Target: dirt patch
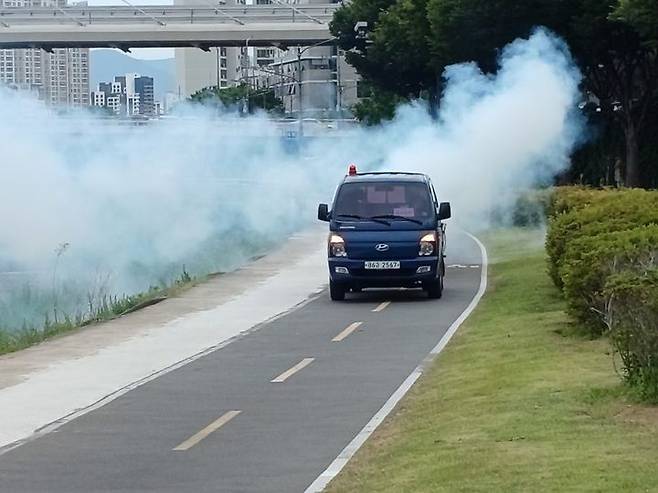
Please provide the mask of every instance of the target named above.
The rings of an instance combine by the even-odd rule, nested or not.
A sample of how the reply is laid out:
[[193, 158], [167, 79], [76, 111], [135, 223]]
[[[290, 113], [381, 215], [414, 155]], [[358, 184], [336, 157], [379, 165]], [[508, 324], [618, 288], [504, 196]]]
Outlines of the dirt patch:
[[617, 415], [617, 419], [623, 422], [635, 425], [639, 425], [658, 431], [658, 407], [652, 407], [636, 405], [630, 405], [625, 408]]

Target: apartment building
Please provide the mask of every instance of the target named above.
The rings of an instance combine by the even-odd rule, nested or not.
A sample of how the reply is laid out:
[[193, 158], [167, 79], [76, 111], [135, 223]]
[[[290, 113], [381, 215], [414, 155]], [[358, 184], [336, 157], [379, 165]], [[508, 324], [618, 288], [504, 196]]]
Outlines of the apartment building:
[[97, 89], [91, 93], [91, 105], [95, 107], [106, 108], [115, 115], [128, 117], [141, 116], [156, 116], [156, 103], [154, 99], [154, 78], [133, 73], [114, 77], [114, 81], [99, 83]]
[[286, 51], [279, 51], [278, 55], [261, 76], [259, 83], [260, 87], [269, 87], [274, 89], [275, 95], [283, 101], [285, 112], [290, 114], [324, 118], [341, 118], [349, 115], [351, 107], [358, 101], [358, 87], [359, 77], [354, 68], [345, 61], [344, 54], [334, 46], [319, 46], [317, 47], [292, 47]]
[[[20, 90], [33, 91], [42, 100], [49, 104], [58, 105], [87, 106], [89, 102], [89, 49], [73, 48], [71, 49], [53, 49], [51, 53], [38, 49], [24, 49], [0, 50], [0, 83]], [[7, 8], [17, 7], [62, 6], [66, 5], [66, 0], [0, 0], [0, 6]]]
[[[229, 47], [211, 48], [208, 53], [196, 48], [176, 48], [176, 69], [179, 97], [184, 98], [205, 87], [217, 87], [222, 88], [242, 83], [248, 84], [256, 90], [270, 88], [274, 89], [276, 96], [283, 100], [286, 113], [314, 117], [338, 117], [347, 116], [351, 107], [358, 101], [358, 76], [354, 68], [346, 63], [344, 55], [334, 46], [299, 47], [291, 46], [284, 50], [271, 46], [249, 46], [246, 42], [244, 47]], [[225, 0], [225, 4], [248, 4], [265, 5], [280, 2], [271, 0]], [[289, 4], [310, 3], [322, 3], [328, 0], [279, 0]], [[197, 0], [173, 0], [176, 5], [192, 4]]]
[[[236, 47], [213, 47], [208, 51], [204, 51], [198, 48], [175, 48], [175, 54], [177, 93], [181, 99], [187, 98], [196, 92], [207, 87], [217, 87], [224, 88], [237, 84], [241, 78], [240, 57], [242, 48]], [[174, 0], [174, 5], [199, 5], [199, 0]], [[244, 0], [219, 0], [220, 4], [229, 4], [244, 3]]]

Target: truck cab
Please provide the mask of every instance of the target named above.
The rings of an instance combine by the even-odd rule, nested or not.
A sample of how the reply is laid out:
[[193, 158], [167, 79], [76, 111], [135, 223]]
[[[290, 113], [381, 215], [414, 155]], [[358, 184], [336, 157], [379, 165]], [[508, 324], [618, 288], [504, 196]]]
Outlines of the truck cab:
[[365, 288], [378, 287], [424, 288], [430, 298], [441, 298], [445, 271], [444, 255], [445, 251], [445, 220], [451, 217], [450, 203], [445, 202], [439, 203], [430, 178], [425, 174], [394, 172], [358, 173], [353, 164], [348, 174], [338, 186], [331, 208], [326, 204], [320, 204], [318, 210], [318, 220], [329, 222], [328, 255], [330, 294], [332, 300], [343, 300], [348, 291], [358, 292]]

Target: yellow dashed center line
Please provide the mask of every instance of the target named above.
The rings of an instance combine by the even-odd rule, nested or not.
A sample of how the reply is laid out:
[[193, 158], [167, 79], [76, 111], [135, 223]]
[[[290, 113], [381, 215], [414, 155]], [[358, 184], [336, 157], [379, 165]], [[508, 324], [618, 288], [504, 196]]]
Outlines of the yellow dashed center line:
[[226, 413], [192, 436], [174, 448], [173, 451], [186, 451], [194, 446], [227, 423], [242, 412], [238, 410], [234, 410]]
[[391, 301], [385, 301], [372, 310], [372, 312], [380, 312], [382, 311], [391, 304]]
[[332, 342], [340, 342], [350, 335], [355, 330], [362, 325], [363, 322], [355, 322], [351, 324], [332, 339]]
[[305, 358], [297, 364], [291, 368], [287, 370], [272, 380], [270, 381], [273, 383], [280, 383], [284, 382], [293, 375], [301, 370], [313, 362], [315, 358]]

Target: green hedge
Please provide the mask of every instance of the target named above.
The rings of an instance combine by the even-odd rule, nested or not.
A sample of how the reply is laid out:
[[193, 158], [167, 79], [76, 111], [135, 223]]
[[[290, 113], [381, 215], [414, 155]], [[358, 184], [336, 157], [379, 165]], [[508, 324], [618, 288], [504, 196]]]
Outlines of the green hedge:
[[546, 240], [546, 248], [549, 258], [549, 274], [556, 285], [562, 289], [564, 283], [561, 276], [563, 259], [569, 243], [582, 237], [599, 235], [604, 233], [628, 230], [645, 225], [658, 224], [658, 192], [635, 189], [619, 191], [593, 191], [593, 193], [575, 191], [570, 192], [563, 189], [556, 191], [558, 198], [552, 200], [552, 214], [549, 220], [549, 227]]
[[606, 321], [609, 328], [612, 344], [621, 359], [623, 376], [630, 385], [638, 390], [644, 399], [658, 403], [658, 267], [640, 273], [626, 271], [610, 277], [607, 282], [604, 291], [606, 298]]
[[589, 187], [579, 186], [565, 186], [561, 187], [555, 187], [550, 197], [549, 204], [547, 212], [550, 217], [569, 212], [575, 209], [581, 209], [596, 201], [600, 201], [602, 197], [608, 195], [615, 190], [611, 189], [594, 189]]
[[548, 207], [549, 221], [546, 243], [550, 275], [557, 286], [562, 288], [572, 317], [593, 336], [609, 334], [612, 344], [622, 363], [621, 372], [628, 383], [639, 391], [643, 398], [658, 402], [658, 191], [630, 190], [589, 189], [581, 187], [561, 187], [554, 190]]
[[655, 265], [658, 257], [658, 225], [651, 225], [628, 230], [581, 237], [567, 244], [560, 270], [560, 277], [564, 286], [564, 293], [567, 300], [570, 314], [587, 328], [593, 336], [601, 335], [606, 329], [603, 316], [605, 309], [605, 298], [603, 291], [607, 280], [610, 276], [623, 270], [642, 271]]

